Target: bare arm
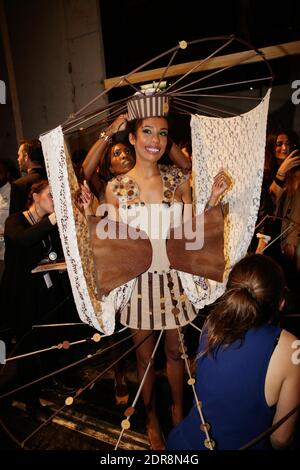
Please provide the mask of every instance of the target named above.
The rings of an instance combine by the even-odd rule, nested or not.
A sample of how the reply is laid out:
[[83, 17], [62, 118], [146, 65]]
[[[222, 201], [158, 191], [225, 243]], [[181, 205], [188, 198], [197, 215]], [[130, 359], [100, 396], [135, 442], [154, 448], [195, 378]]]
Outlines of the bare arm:
[[82, 165], [83, 172], [84, 174], [84, 178], [88, 181], [90, 181], [95, 173], [98, 165], [107, 148], [108, 148], [109, 142], [102, 139], [98, 139], [91, 148], [88, 153]]
[[193, 213], [192, 206], [192, 193], [191, 188], [189, 182], [189, 180], [187, 180], [182, 184], [180, 185], [176, 191], [175, 196], [176, 194], [176, 199], [181, 201], [184, 203], [183, 216], [183, 222], [185, 222], [192, 218]]
[[103, 138], [99, 138], [91, 148], [88, 153], [82, 165], [83, 170], [84, 174], [84, 178], [89, 182], [96, 171], [98, 165], [109, 145], [109, 138], [114, 134], [120, 130], [127, 120], [127, 115], [120, 115], [113, 122], [104, 132], [105, 136]]
[[192, 164], [190, 160], [185, 156], [179, 147], [175, 142], [173, 142], [169, 152], [169, 156], [172, 161], [179, 167], [183, 169], [188, 169], [189, 171], [192, 167]]
[[[298, 343], [298, 352], [291, 346], [296, 344], [297, 338], [286, 331], [282, 331], [278, 345], [277, 360], [276, 366], [277, 372], [281, 371], [284, 373], [280, 389], [279, 396], [276, 407], [276, 412], [273, 420], [273, 424], [277, 422], [296, 406], [300, 403], [300, 355], [299, 350], [300, 346]], [[272, 434], [270, 437], [271, 443], [274, 448], [279, 449], [283, 448], [289, 445], [295, 429], [298, 413], [294, 413], [289, 419], [276, 430]]]

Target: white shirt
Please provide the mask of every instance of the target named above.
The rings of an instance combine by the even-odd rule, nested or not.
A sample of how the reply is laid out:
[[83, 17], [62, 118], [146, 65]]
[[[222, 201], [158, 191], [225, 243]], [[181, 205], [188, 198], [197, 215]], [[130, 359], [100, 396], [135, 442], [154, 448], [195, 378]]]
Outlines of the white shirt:
[[4, 230], [5, 222], [9, 214], [10, 199], [11, 189], [11, 185], [8, 181], [6, 184], [1, 187], [0, 188], [0, 260], [4, 260], [5, 245], [4, 240]]

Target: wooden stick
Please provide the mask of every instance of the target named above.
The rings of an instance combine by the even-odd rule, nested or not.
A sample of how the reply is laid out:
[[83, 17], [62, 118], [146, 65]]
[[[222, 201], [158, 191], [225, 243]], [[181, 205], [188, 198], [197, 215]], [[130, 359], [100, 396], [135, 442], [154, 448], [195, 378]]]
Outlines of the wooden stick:
[[[266, 60], [270, 60], [290, 55], [295, 55], [300, 54], [300, 41], [291, 42], [267, 47], [258, 50], [265, 55]], [[201, 68], [201, 71], [212, 70], [228, 66], [235, 62], [242, 61], [249, 51], [244, 51], [242, 52], [225, 55], [218, 57], [213, 57], [205, 62]], [[157, 80], [161, 77], [165, 70], [165, 67], [138, 72], [127, 77], [127, 81], [131, 83], [131, 84]], [[182, 75], [197, 65], [200, 61], [189, 62], [170, 66], [164, 78]], [[128, 85], [124, 80], [122, 82], [122, 76], [118, 76], [104, 80], [104, 87], [107, 89], [113, 86], [119, 87]], [[253, 63], [262, 60], [260, 55], [258, 54], [253, 57], [243, 62], [244, 63]], [[199, 72], [198, 68], [193, 74]]]

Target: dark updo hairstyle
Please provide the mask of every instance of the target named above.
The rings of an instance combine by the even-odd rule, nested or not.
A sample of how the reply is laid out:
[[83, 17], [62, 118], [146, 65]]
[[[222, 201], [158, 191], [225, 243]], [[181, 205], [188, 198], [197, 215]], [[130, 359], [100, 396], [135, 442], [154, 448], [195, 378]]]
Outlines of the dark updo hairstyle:
[[208, 317], [204, 329], [207, 333], [206, 345], [203, 353], [210, 352], [221, 345], [227, 346], [238, 340], [243, 340], [245, 335], [249, 329], [261, 326], [268, 323], [278, 323], [279, 319], [279, 307], [284, 295], [285, 281], [283, 272], [279, 264], [269, 257], [259, 254], [254, 254], [245, 257], [236, 264], [230, 272], [225, 292]]
[[47, 179], [44, 179], [36, 183], [34, 183], [31, 187], [30, 192], [28, 197], [26, 207], [28, 208], [32, 205], [33, 201], [33, 195], [34, 193], [39, 194], [49, 185], [49, 183]]

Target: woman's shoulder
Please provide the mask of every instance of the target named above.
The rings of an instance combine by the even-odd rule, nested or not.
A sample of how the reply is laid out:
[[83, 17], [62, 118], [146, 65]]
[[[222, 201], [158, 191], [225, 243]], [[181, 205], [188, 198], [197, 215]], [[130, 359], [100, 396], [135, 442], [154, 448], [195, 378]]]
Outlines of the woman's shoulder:
[[10, 224], [22, 222], [26, 223], [27, 220], [23, 212], [17, 212], [8, 216], [7, 220], [6, 218], [6, 223], [7, 225]]
[[127, 173], [126, 174], [117, 176], [108, 182], [107, 187], [108, 185], [109, 189], [117, 199], [122, 200], [130, 201], [136, 199], [139, 195], [140, 190], [138, 185], [134, 179]]
[[[293, 366], [300, 364], [300, 340], [293, 334], [288, 331], [283, 329], [280, 335], [277, 346], [274, 351], [272, 359], [276, 366], [276, 370], [279, 371], [281, 370], [283, 375], [287, 376], [288, 375], [295, 372], [295, 367]], [[300, 370], [298, 366], [299, 372]]]
[[300, 339], [295, 336], [295, 335], [284, 329], [281, 332], [280, 337], [278, 343], [278, 345], [281, 349], [290, 351], [292, 353], [294, 349], [298, 348], [299, 350], [300, 348]]

